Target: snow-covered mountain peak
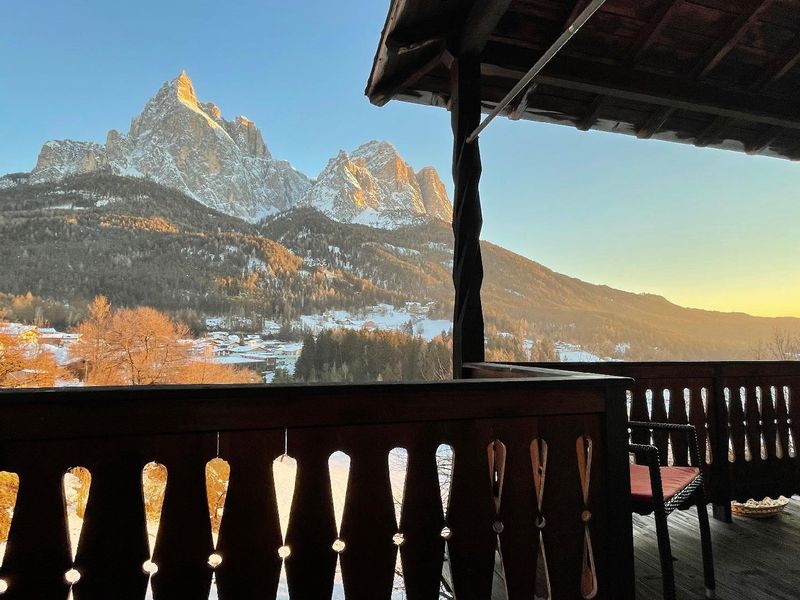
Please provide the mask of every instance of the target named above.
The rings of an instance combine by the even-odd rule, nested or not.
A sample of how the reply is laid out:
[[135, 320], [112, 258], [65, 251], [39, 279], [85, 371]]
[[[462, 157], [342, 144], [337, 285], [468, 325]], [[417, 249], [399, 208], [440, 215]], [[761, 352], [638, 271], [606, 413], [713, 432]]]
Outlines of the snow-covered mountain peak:
[[126, 134], [112, 128], [103, 143], [64, 140], [45, 143], [30, 177], [31, 183], [57, 180], [69, 175], [105, 170], [116, 174], [146, 177], [158, 183], [180, 190], [207, 206], [253, 222], [301, 204], [313, 206], [336, 220], [392, 228], [426, 219], [451, 220], [452, 210], [446, 190], [434, 168], [427, 167], [416, 172], [389, 142], [374, 140], [361, 145], [350, 153], [342, 150], [330, 160], [317, 179], [312, 180], [285, 161], [273, 159], [256, 124], [242, 114], [228, 121], [217, 104], [201, 100], [189, 75], [183, 70], [177, 77], [164, 83], [133, 120]]
[[393, 160], [399, 158], [399, 154], [392, 144], [384, 140], [371, 140], [361, 145], [352, 152], [352, 157], [357, 159], [361, 158], [373, 160], [373, 159], [384, 160]]
[[159, 183], [181, 190], [206, 205], [226, 213], [253, 221], [294, 206], [311, 185], [310, 180], [286, 162], [273, 160], [258, 128], [247, 117], [239, 116], [231, 121], [225, 119], [217, 104], [201, 102], [187, 73], [183, 70], [178, 77], [163, 84], [153, 98], [148, 101], [140, 115], [133, 118], [128, 133], [124, 135], [114, 129], [109, 132], [105, 145], [86, 142], [48, 142], [43, 148], [32, 174], [32, 183], [58, 179], [67, 175], [105, 169], [114, 173], [148, 177]]
[[371, 141], [360, 146], [350, 154], [343, 150], [330, 160], [314, 184], [305, 195], [303, 201], [337, 221], [358, 223], [384, 228], [395, 228], [429, 218], [450, 220], [452, 211], [446, 191], [435, 170], [431, 168], [421, 170], [422, 178], [418, 176], [392, 145], [384, 141]]
[[198, 103], [193, 84], [185, 70], [181, 70], [181, 74], [169, 84], [175, 87], [178, 99], [186, 104], [195, 106], [196, 107]]

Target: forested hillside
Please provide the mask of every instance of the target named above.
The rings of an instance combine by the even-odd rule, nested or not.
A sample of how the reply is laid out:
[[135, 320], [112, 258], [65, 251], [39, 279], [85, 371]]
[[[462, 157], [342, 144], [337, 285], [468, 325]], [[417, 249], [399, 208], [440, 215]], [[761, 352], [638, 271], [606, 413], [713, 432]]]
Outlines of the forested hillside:
[[[482, 297], [488, 332], [506, 331], [519, 338], [524, 334], [533, 339], [550, 338], [579, 344], [601, 356], [615, 356], [630, 359], [689, 359], [752, 358], [759, 344], [773, 338], [776, 331], [800, 336], [800, 318], [762, 318], [739, 313], [725, 313], [680, 307], [657, 295], [631, 293], [585, 282], [553, 271], [540, 264], [483, 240], [482, 245], [485, 276]], [[283, 213], [264, 222], [262, 232], [307, 260], [317, 261], [369, 279], [378, 286], [397, 291], [410, 298], [428, 298], [438, 301], [438, 314], [446, 316], [452, 315], [452, 232], [446, 224], [434, 222], [395, 230], [380, 230], [357, 225], [336, 223], [309, 209]]]
[[67, 178], [59, 182], [9, 188], [0, 191], [0, 292], [41, 296], [82, 306], [97, 294], [104, 294], [117, 306], [148, 305], [172, 311], [189, 309], [208, 314], [265, 314], [278, 319], [292, 319], [302, 312], [346, 307], [363, 302], [391, 301], [392, 295], [346, 273], [329, 271], [306, 264], [282, 245], [260, 235], [252, 225], [207, 208], [183, 194], [144, 179], [97, 173]]
[[[290, 210], [255, 225], [215, 211], [179, 192], [147, 180], [97, 172], [31, 186], [22, 178], [0, 192], [0, 293], [33, 296], [56, 303], [84, 307], [93, 296], [103, 294], [119, 307], [144, 305], [195, 315], [238, 315], [287, 323], [302, 314], [314, 314], [329, 309], [357, 311], [380, 302], [398, 305], [406, 301], [433, 302], [430, 317], [449, 318], [452, 313], [452, 232], [446, 224], [434, 221], [390, 231], [334, 221], [309, 207]], [[632, 294], [568, 277], [490, 243], [482, 243], [485, 272], [483, 297], [488, 333], [492, 339], [507, 333], [517, 340], [546, 338], [579, 344], [598, 355], [640, 359], [704, 359], [753, 357], [756, 347], [779, 332], [800, 335], [800, 319], [772, 319], [683, 308], [655, 295]]]

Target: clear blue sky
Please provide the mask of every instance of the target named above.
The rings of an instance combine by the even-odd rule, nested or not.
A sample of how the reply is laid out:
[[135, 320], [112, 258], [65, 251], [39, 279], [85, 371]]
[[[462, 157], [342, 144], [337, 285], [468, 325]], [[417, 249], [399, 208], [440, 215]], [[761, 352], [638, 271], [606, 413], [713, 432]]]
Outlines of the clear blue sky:
[[[4, 31], [0, 41], [0, 173], [32, 169], [41, 144], [49, 139], [104, 140], [108, 128], [127, 131], [130, 120], [162, 83], [186, 68], [202, 101], [214, 101], [228, 117], [244, 113], [259, 125], [272, 152], [313, 177], [340, 148], [349, 150], [370, 139], [389, 139], [415, 168], [435, 165], [451, 189], [449, 116], [444, 110], [392, 102], [381, 110], [370, 105], [363, 92], [389, 0], [322, 1], [243, 0], [231, 3], [175, 0], [120, 2], [101, 0], [6, 0], [3, 4]], [[563, 273], [629, 290], [660, 293], [683, 305], [766, 314], [800, 314], [800, 164], [599, 133], [584, 133], [565, 127], [497, 120], [481, 138], [485, 174], [481, 186], [485, 215], [484, 238], [525, 255]]]

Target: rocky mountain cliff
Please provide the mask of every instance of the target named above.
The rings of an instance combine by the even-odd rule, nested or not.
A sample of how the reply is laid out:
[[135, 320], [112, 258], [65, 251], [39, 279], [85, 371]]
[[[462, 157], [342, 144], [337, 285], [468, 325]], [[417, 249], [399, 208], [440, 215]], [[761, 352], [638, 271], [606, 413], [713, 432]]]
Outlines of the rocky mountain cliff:
[[349, 156], [343, 149], [330, 161], [303, 198], [303, 204], [315, 208], [327, 216], [339, 222], [363, 224], [388, 229], [410, 224], [429, 218], [450, 222], [452, 215], [452, 207], [443, 184], [435, 169], [428, 167], [416, 173], [387, 141], [372, 141], [359, 147]]
[[65, 176], [103, 170], [116, 174], [146, 177], [184, 192], [206, 205], [227, 214], [254, 221], [294, 205], [311, 185], [309, 178], [296, 170], [287, 162], [273, 159], [257, 127], [243, 115], [232, 121], [224, 120], [218, 107], [211, 103], [199, 103], [192, 82], [184, 71], [180, 76], [162, 86], [154, 98], [148, 101], [142, 113], [133, 119], [127, 135], [111, 129], [104, 145], [88, 142], [52, 141], [45, 144], [31, 175], [31, 183], [57, 180]]
[[[313, 206], [335, 220], [391, 228], [430, 218], [450, 221], [452, 210], [445, 188], [435, 169], [427, 167], [416, 173], [388, 142], [368, 142], [349, 155], [343, 151], [331, 161], [315, 181], [293, 168], [288, 161], [273, 159], [256, 125], [243, 115], [227, 121], [216, 104], [200, 102], [188, 74], [182, 72], [179, 77], [164, 84], [139, 115], [133, 119], [127, 135], [111, 129], [104, 144], [66, 140], [48, 141], [42, 149], [29, 180], [33, 184], [60, 180], [66, 176], [101, 171], [122, 175], [144, 177], [183, 192], [210, 208], [253, 222], [300, 205]], [[13, 183], [4, 181], [5, 188]]]

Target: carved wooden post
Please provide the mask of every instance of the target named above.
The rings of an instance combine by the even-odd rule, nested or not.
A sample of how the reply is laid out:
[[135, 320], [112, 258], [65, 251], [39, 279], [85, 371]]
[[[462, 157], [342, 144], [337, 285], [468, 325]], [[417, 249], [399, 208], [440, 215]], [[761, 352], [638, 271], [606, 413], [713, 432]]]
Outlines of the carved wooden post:
[[713, 516], [716, 520], [732, 523], [731, 502], [732, 497], [731, 484], [731, 468], [728, 457], [729, 441], [729, 418], [725, 400], [725, 390], [723, 368], [718, 362], [714, 367], [713, 387], [708, 392], [708, 411], [707, 420], [714, 423], [714, 436], [710, 441], [712, 445], [712, 463], [710, 467], [711, 477], [711, 499], [713, 507]]
[[480, 84], [480, 61], [477, 56], [463, 55], [454, 59], [450, 67], [451, 87], [451, 121], [454, 138], [453, 164], [454, 198], [453, 230], [455, 239], [453, 265], [453, 278], [455, 293], [453, 328], [453, 374], [456, 379], [462, 377], [462, 367], [465, 362], [479, 362], [484, 360], [484, 325], [480, 293], [483, 277], [483, 268], [479, 241], [482, 219], [479, 191], [481, 164], [478, 139], [468, 144], [465, 139], [479, 125], [481, 113]]

